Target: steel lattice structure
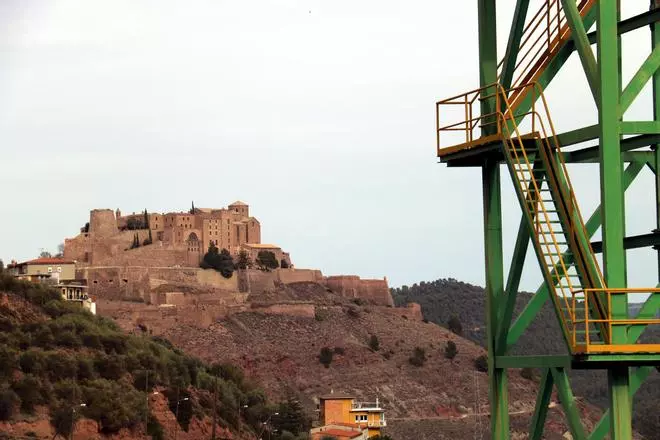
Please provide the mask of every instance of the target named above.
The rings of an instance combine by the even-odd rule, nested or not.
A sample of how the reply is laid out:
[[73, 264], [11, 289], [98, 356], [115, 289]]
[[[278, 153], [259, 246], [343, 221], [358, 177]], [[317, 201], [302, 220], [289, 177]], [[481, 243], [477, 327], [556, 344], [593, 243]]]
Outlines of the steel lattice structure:
[[[622, 21], [618, 0], [541, 0], [539, 10], [530, 9], [530, 0], [517, 0], [505, 55], [497, 61], [496, 0], [478, 0], [480, 88], [436, 103], [438, 157], [449, 166], [480, 167], [482, 171], [486, 273], [487, 319], [492, 439], [509, 439], [507, 372], [508, 368], [539, 367], [543, 372], [529, 439], [540, 440], [553, 387], [557, 389], [574, 440], [601, 440], [609, 433], [612, 440], [631, 440], [632, 397], [654, 367], [660, 364], [660, 343], [640, 343], [640, 336], [649, 325], [659, 324], [660, 288], [632, 289], [627, 287], [626, 249], [660, 245], [659, 230], [640, 236], [625, 237], [624, 192], [643, 169], [660, 170], [660, 102], [657, 98], [660, 87], [660, 0], [653, 0], [648, 12]], [[598, 111], [598, 124], [557, 134], [543, 92], [574, 52], [579, 58]], [[585, 433], [566, 372], [568, 368], [607, 369], [611, 406], [591, 433]], [[567, 348], [566, 356], [516, 356], [509, 353], [544, 304], [550, 300], [553, 305]], [[500, 173], [505, 167], [511, 176], [522, 213], [509, 272], [505, 280], [503, 259]], [[572, 187], [566, 163], [598, 162], [600, 173], [600, 206], [584, 221]], [[652, 51], [625, 87], [621, 78], [621, 34], [648, 26], [651, 30]], [[515, 321], [513, 311], [525, 258], [531, 243], [545, 280]], [[650, 80], [653, 86], [653, 121], [623, 121], [623, 115]], [[648, 296], [640, 312], [631, 317], [628, 300], [639, 293]], [[656, 177], [656, 225], [660, 230], [660, 177]], [[590, 148], [565, 149], [595, 139], [599, 144]], [[462, 142], [446, 144], [445, 137], [458, 132]], [[447, 121], [445, 117], [457, 107], [462, 117]], [[602, 242], [592, 243], [591, 238], [602, 225]], [[595, 254], [603, 252], [602, 270]]]

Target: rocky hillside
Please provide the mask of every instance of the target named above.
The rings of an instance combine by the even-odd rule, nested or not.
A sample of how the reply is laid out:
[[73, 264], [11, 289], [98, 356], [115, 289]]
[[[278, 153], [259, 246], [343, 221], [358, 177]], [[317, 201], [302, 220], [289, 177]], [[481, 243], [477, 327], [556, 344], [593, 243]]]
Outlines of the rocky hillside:
[[[442, 326], [423, 322], [418, 309], [377, 306], [340, 297], [313, 283], [294, 283], [284, 287], [279, 291], [250, 298], [254, 310], [235, 314], [204, 328], [183, 323], [170, 327], [164, 334], [172, 343], [207, 362], [230, 362], [240, 365], [249, 376], [262, 384], [270, 397], [277, 398], [293, 394], [303, 403], [309, 414], [314, 414], [317, 396], [331, 391], [354, 394], [360, 400], [374, 400], [377, 396], [384, 404], [388, 421], [388, 434], [395, 439], [473, 439], [476, 431], [488, 439], [487, 373], [477, 370], [475, 360], [486, 353], [482, 347], [450, 332]], [[537, 386], [534, 379], [526, 379], [513, 370], [510, 380], [512, 426], [522, 435], [526, 432], [534, 405]], [[556, 405], [550, 412], [545, 439], [560, 439], [567, 430], [560, 410]], [[579, 402], [589, 422], [597, 420], [600, 411]], [[451, 360], [444, 355], [449, 341], [456, 343], [457, 355]], [[327, 367], [319, 361], [322, 349], [332, 352], [332, 358]], [[120, 319], [120, 324], [130, 327], [132, 322]]]
[[[409, 303], [420, 304], [425, 319], [447, 327], [450, 318], [456, 317], [461, 324], [462, 332], [465, 337], [481, 346], [485, 346], [485, 294], [483, 288], [451, 279], [441, 279], [431, 282], [424, 282], [391, 290], [396, 304], [401, 307]], [[541, 354], [566, 353], [566, 348], [558, 326], [556, 317], [550, 304], [546, 304], [530, 327], [522, 336], [514, 352], [521, 354]], [[641, 433], [650, 438], [657, 438], [660, 431], [660, 420], [657, 416], [660, 393], [660, 375], [655, 371], [640, 389], [635, 397], [633, 426]], [[590, 402], [604, 408], [608, 405], [607, 380], [605, 371], [571, 371], [571, 377], [574, 393]], [[523, 308], [532, 294], [528, 293], [519, 293], [514, 318]], [[660, 339], [660, 329], [649, 329], [655, 342]]]
[[[180, 440], [210, 438], [215, 410], [217, 438], [254, 439], [263, 428], [263, 422], [276, 411], [288, 417], [272, 421], [274, 426], [293, 426], [290, 430], [307, 432], [308, 423], [298, 405], [287, 402], [277, 405], [270, 404], [261, 389], [245, 378], [240, 368], [227, 363], [208, 365], [173, 348], [167, 340], [143, 335], [126, 335], [110, 320], [93, 316], [76, 305], [62, 300], [58, 292], [32, 283], [21, 282], [0, 273], [0, 439], [11, 439], [68, 437], [73, 426], [74, 439], [171, 439], [176, 435]], [[239, 404], [249, 406], [239, 415]]]

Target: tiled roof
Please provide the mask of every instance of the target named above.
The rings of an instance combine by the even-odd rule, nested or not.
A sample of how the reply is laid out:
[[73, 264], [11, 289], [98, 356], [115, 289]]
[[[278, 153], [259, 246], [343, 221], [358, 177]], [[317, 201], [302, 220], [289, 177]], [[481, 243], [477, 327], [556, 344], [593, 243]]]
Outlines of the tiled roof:
[[233, 206], [247, 206], [249, 205], [241, 201], [237, 201], [229, 205], [230, 207]]
[[21, 263], [19, 263], [19, 265], [28, 264], [28, 265], [35, 264], [54, 264], [52, 265], [61, 264], [74, 264], [74, 261], [61, 258], [39, 258], [31, 260]]
[[349, 394], [334, 393], [330, 393], [332, 394], [322, 395], [324, 396], [319, 396], [319, 399], [324, 400], [337, 400], [354, 399], [354, 396], [348, 395]]

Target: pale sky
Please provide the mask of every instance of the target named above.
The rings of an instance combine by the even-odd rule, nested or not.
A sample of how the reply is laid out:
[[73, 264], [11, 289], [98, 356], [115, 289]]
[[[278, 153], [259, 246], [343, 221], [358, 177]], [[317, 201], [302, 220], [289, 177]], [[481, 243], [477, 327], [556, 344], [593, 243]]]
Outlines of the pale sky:
[[[393, 286], [448, 277], [483, 285], [484, 276], [480, 171], [468, 168], [447, 168], [435, 159], [435, 100], [478, 88], [477, 1], [289, 0], [272, 1], [130, 0], [2, 0], [0, 8], [0, 180], [2, 188], [0, 258], [26, 260], [76, 234], [94, 208], [165, 212], [188, 209], [192, 200], [199, 207], [222, 207], [236, 200], [246, 201], [262, 224], [262, 239], [288, 250], [297, 267], [319, 268], [326, 274], [350, 274], [379, 278], [387, 276]], [[546, 93], [559, 132], [595, 123], [594, 107], [576, 53]], [[628, 234], [646, 233], [655, 227], [653, 177], [647, 169], [627, 194]], [[579, 165], [571, 173], [585, 219], [597, 204], [597, 165]], [[624, 37], [624, 85], [651, 48], [647, 27]], [[653, 286], [657, 280], [654, 250], [629, 251], [630, 285]], [[505, 249], [508, 261], [521, 212], [504, 167]], [[498, 1], [499, 48], [502, 55], [515, 1]], [[629, 120], [651, 118], [649, 88], [626, 115]], [[535, 290], [540, 280], [536, 260], [529, 258], [521, 287]], [[649, 0], [624, 1], [624, 18], [645, 11]]]

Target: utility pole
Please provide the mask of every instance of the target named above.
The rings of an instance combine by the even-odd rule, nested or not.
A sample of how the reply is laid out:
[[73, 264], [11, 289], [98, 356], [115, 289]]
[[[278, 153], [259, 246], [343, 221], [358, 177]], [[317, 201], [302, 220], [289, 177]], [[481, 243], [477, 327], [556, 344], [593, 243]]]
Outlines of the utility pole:
[[211, 440], [216, 440], [216, 428], [217, 412], [216, 408], [217, 396], [217, 377], [215, 377], [214, 384], [213, 405], [213, 422], [212, 429]]

